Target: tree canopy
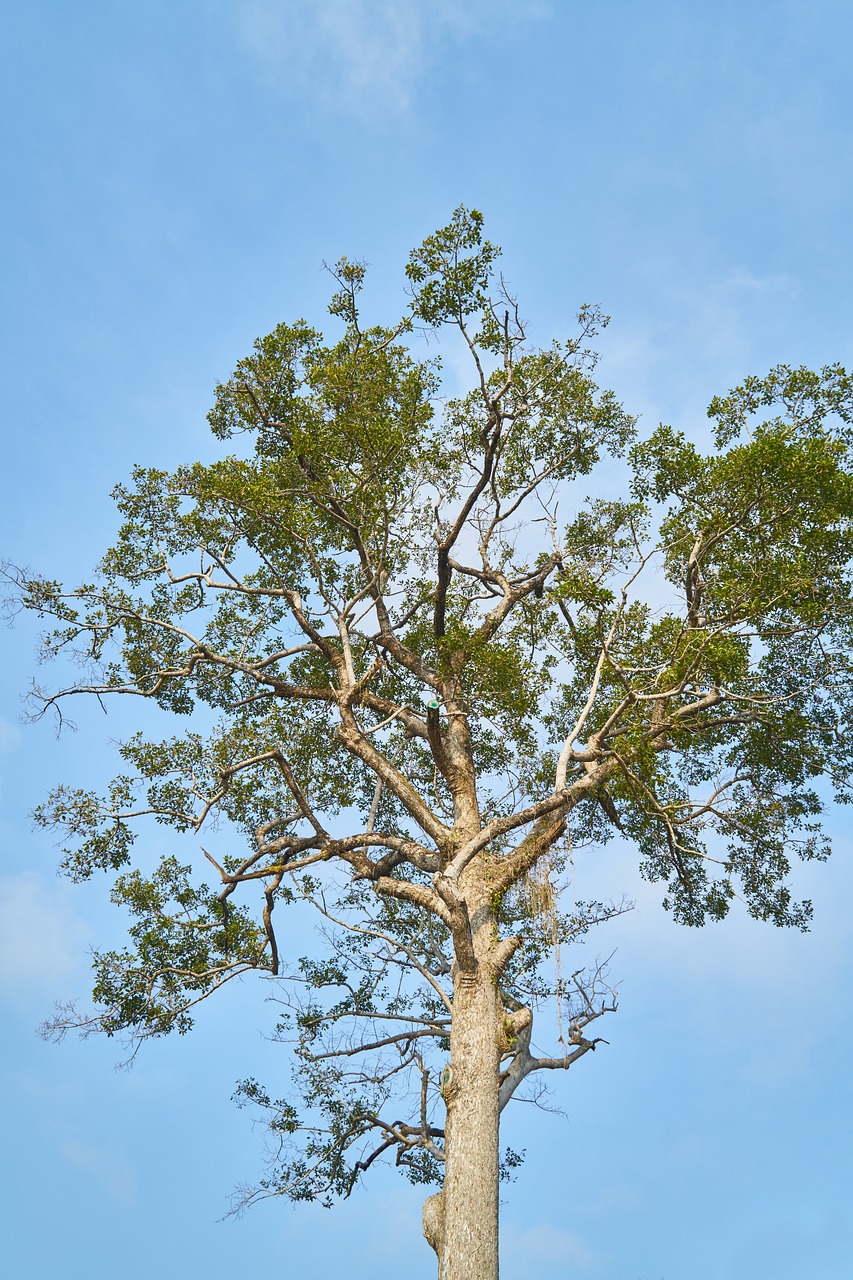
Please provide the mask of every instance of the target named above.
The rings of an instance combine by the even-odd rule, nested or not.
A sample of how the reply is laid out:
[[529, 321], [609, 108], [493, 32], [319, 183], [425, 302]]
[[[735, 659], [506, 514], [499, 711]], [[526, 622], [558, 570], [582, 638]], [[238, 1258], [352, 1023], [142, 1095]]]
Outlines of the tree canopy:
[[[559, 885], [571, 849], [627, 839], [679, 923], [721, 921], [737, 901], [756, 919], [807, 928], [811, 907], [791, 896], [791, 859], [826, 857], [823, 806], [848, 799], [850, 775], [853, 380], [836, 364], [816, 372], [781, 365], [711, 401], [705, 445], [664, 424], [643, 439], [615, 396], [597, 386], [593, 340], [607, 318], [583, 306], [575, 336], [535, 349], [476, 212], [463, 208], [409, 256], [407, 311], [388, 327], [363, 320], [364, 264], [343, 259], [334, 267], [333, 339], [298, 320], [260, 339], [217, 391], [209, 425], [232, 452], [170, 472], [141, 466], [115, 493], [123, 524], [94, 581], [74, 588], [13, 570], [21, 604], [52, 620], [45, 653], [76, 656], [82, 675], [71, 687], [35, 692], [37, 715], [82, 695], [144, 697], [175, 717], [176, 735], [155, 742], [140, 734], [120, 745], [121, 771], [106, 793], [58, 787], [35, 816], [63, 836], [63, 870], [74, 880], [113, 873], [112, 899], [131, 914], [127, 948], [95, 953], [94, 1012], [61, 1011], [51, 1030], [79, 1027], [139, 1040], [191, 1028], [196, 1006], [237, 975], [256, 970], [281, 980], [283, 1011], [277, 1034], [293, 1043], [294, 1090], [270, 1092], [248, 1075], [240, 1096], [267, 1109], [275, 1154], [256, 1193], [327, 1199], [349, 1192], [375, 1159], [391, 1155], [412, 1181], [444, 1185], [424, 1219], [443, 1277], [496, 1275], [481, 1261], [453, 1271], [451, 1217], [469, 1176], [497, 1178], [497, 1114], [530, 1079], [569, 1068], [598, 1044], [592, 1025], [616, 1005], [605, 969], [567, 964], [565, 948], [624, 908], [620, 900], [566, 904]], [[323, 926], [310, 956], [290, 955], [281, 917], [306, 905]], [[460, 344], [470, 360], [470, 387], [446, 392], [439, 338]], [[556, 1042], [546, 1054], [533, 1049], [533, 1021], [542, 1006], [559, 1008]], [[146, 819], [162, 824], [160, 863], [135, 860], [134, 839]], [[216, 859], [200, 842], [217, 821], [231, 834], [233, 853]], [[480, 1215], [497, 1219], [496, 1192]]]

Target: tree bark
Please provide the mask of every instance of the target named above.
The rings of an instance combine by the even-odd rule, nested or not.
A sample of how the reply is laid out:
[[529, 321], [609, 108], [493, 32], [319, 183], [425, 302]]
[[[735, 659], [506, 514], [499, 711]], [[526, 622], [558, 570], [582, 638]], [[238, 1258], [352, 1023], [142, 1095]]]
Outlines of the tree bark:
[[447, 1109], [445, 1147], [445, 1177], [442, 1191], [424, 1204], [424, 1234], [438, 1255], [438, 1280], [498, 1280], [499, 1114], [498, 1104], [501, 1008], [489, 965], [481, 960], [473, 972], [457, 972], [454, 984], [454, 1010], [450, 1042], [451, 1054], [442, 1089]]

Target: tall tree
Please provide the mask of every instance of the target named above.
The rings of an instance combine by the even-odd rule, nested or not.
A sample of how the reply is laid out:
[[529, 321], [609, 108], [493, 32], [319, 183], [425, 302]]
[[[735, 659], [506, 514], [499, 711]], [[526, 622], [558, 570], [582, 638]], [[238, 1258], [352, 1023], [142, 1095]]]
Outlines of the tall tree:
[[[772, 370], [710, 403], [715, 439], [707, 454], [668, 426], [635, 443], [633, 420], [595, 382], [590, 342], [606, 319], [585, 306], [577, 338], [532, 350], [477, 213], [461, 208], [408, 259], [409, 309], [392, 327], [365, 326], [359, 309], [364, 266], [342, 259], [329, 311], [341, 327], [331, 345], [305, 322], [279, 325], [218, 388], [209, 423], [219, 441], [249, 435], [251, 449], [170, 472], [142, 468], [115, 494], [125, 522], [95, 582], [67, 591], [53, 581], [13, 572], [22, 606], [55, 620], [47, 654], [76, 653], [84, 674], [72, 687], [37, 694], [39, 715], [79, 695], [144, 697], [175, 717], [178, 736], [122, 744], [122, 771], [105, 796], [59, 787], [36, 813], [39, 823], [67, 834], [62, 867], [74, 881], [115, 872], [112, 898], [131, 913], [129, 947], [95, 954], [94, 1013], [64, 1010], [49, 1027], [58, 1036], [73, 1027], [139, 1040], [190, 1027], [196, 1006], [237, 975], [258, 970], [281, 980], [285, 1009], [277, 1034], [293, 1043], [294, 1089], [280, 1101], [249, 1077], [240, 1093], [267, 1111], [277, 1151], [257, 1194], [328, 1200], [349, 1193], [377, 1158], [391, 1157], [413, 1182], [440, 1185], [423, 1209], [441, 1280], [493, 1280], [498, 1270], [499, 1114], [531, 1077], [566, 1072], [596, 1047], [598, 1020], [616, 1007], [603, 967], [564, 972], [559, 950], [623, 909], [620, 903], [561, 904], [559, 875], [571, 848], [620, 836], [636, 845], [645, 877], [665, 884], [665, 904], [684, 925], [722, 920], [737, 898], [755, 918], [806, 928], [810, 905], [791, 900], [790, 857], [823, 858], [829, 850], [818, 819], [831, 789], [846, 801], [851, 769], [851, 379], [841, 368]], [[149, 817], [188, 836], [186, 864], [167, 847], [155, 868], [133, 864], [136, 828]], [[320, 914], [317, 950], [303, 958], [283, 955], [274, 920], [305, 905]], [[473, 372], [469, 391], [442, 399], [440, 365], [423, 333], [461, 342]], [[623, 498], [585, 497], [603, 455], [626, 460]], [[543, 1006], [559, 1009], [550, 1055], [533, 1050], [533, 1019]], [[199, 843], [217, 819], [232, 833], [234, 853], [216, 858]], [[205, 856], [216, 875], [213, 889], [200, 880]]]

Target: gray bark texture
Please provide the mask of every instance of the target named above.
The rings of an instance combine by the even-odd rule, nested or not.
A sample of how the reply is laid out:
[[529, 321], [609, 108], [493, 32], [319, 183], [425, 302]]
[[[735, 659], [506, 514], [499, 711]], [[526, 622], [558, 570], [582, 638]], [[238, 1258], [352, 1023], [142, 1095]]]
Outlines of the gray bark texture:
[[[450, 1061], [445, 1072], [442, 1090], [447, 1110], [445, 1129], [445, 1177], [442, 1191], [425, 1202], [423, 1214], [424, 1234], [438, 1256], [438, 1280], [498, 1280], [499, 1156], [499, 1084], [503, 1013], [493, 966], [494, 924], [482, 903], [480, 911], [474, 911], [473, 964], [469, 967], [458, 966], [454, 978], [453, 1019], [450, 1040]], [[481, 900], [481, 891], [468, 897]]]

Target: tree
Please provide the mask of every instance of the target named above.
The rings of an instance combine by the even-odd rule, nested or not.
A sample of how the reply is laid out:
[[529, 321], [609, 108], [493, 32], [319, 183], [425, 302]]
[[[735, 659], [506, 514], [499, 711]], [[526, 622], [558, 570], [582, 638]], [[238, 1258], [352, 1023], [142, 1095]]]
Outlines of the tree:
[[[84, 670], [72, 687], [35, 693], [39, 715], [80, 694], [147, 698], [178, 721], [177, 736], [121, 744], [122, 771], [105, 796], [59, 787], [35, 815], [65, 836], [62, 869], [75, 881], [115, 872], [112, 897], [132, 915], [127, 949], [95, 953], [94, 1013], [63, 1009], [47, 1029], [95, 1031], [141, 1040], [190, 1028], [196, 1006], [237, 975], [256, 970], [281, 981], [283, 1012], [276, 1034], [293, 1043], [294, 1091], [278, 1100], [250, 1076], [239, 1086], [242, 1100], [266, 1109], [276, 1152], [256, 1195], [329, 1200], [348, 1193], [377, 1159], [391, 1157], [413, 1182], [440, 1186], [424, 1203], [424, 1233], [437, 1254], [440, 1280], [490, 1280], [497, 1275], [499, 1176], [519, 1158], [499, 1151], [499, 1114], [528, 1080], [571, 1069], [601, 1042], [594, 1027], [617, 1003], [604, 965], [563, 970], [560, 953], [624, 903], [561, 904], [560, 874], [571, 848], [620, 836], [637, 846], [644, 876], [665, 885], [665, 906], [686, 926], [722, 920], [737, 898], [755, 918], [806, 929], [811, 908], [791, 898], [790, 859], [827, 856], [819, 815], [831, 794], [846, 802], [851, 770], [852, 379], [837, 365], [816, 372], [780, 366], [710, 403], [715, 441], [707, 454], [668, 426], [637, 442], [633, 419], [592, 380], [596, 361], [587, 345], [607, 319], [584, 306], [576, 339], [533, 350], [476, 212], [460, 209], [408, 259], [409, 309], [396, 325], [365, 327], [359, 311], [364, 265], [342, 259], [330, 311], [341, 331], [330, 345], [305, 322], [278, 326], [217, 390], [209, 424], [222, 442], [247, 434], [255, 449], [170, 472], [140, 468], [115, 494], [125, 522], [95, 581], [73, 589], [13, 570], [20, 605], [52, 620], [46, 654], [75, 653]], [[455, 333], [470, 358], [472, 389], [441, 400], [440, 364], [423, 339]], [[134, 838], [147, 818], [189, 836], [191, 865], [167, 849], [156, 868], [133, 865]], [[303, 959], [281, 956], [274, 918], [306, 906], [320, 914], [317, 950]], [[585, 497], [583, 482], [605, 454], [624, 461], [624, 497]], [[542, 1057], [531, 1047], [534, 1016], [558, 1008], [554, 1051]], [[236, 852], [216, 858], [193, 839], [220, 819]], [[214, 867], [215, 888], [200, 881], [199, 854]]]

